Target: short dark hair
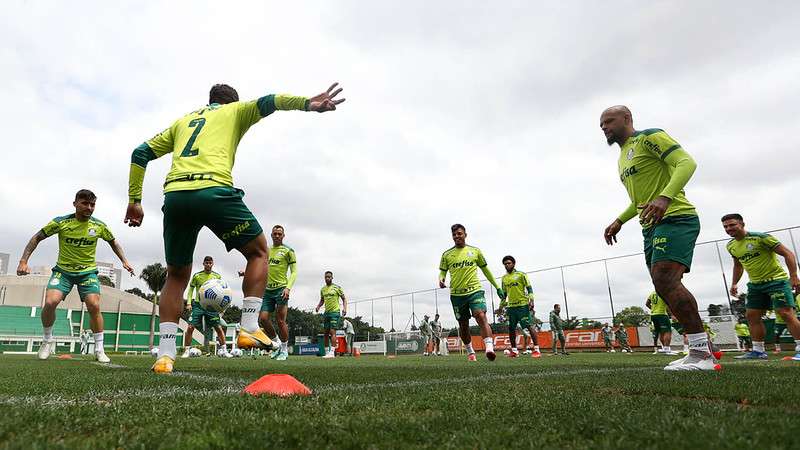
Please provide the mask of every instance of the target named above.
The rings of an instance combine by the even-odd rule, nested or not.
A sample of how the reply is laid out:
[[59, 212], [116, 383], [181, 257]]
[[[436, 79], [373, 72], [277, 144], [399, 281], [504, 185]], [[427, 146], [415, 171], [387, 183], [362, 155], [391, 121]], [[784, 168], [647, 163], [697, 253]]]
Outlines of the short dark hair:
[[278, 224], [277, 224], [272, 227], [272, 229], [274, 229], [279, 228], [285, 231], [284, 227], [282, 225]]
[[743, 222], [743, 217], [738, 213], [732, 213], [722, 216], [721, 221], [724, 222], [728, 220], [733, 220], [731, 219], [737, 220], [741, 222]]
[[507, 255], [503, 257], [501, 261], [503, 264], [508, 260], [512, 261], [515, 265], [516, 262], [514, 257], [510, 255]]
[[210, 89], [209, 96], [209, 104], [216, 103], [221, 104], [225, 104], [239, 101], [238, 92], [232, 87], [226, 84], [216, 84]]
[[203, 262], [210, 261], [214, 262], [213, 261], [213, 258], [210, 256], [205, 256], [203, 260]]
[[554, 304], [553, 307], [555, 308], [556, 307], [560, 307], [560, 304]]
[[95, 201], [96, 199], [96, 195], [91, 191], [87, 189], [81, 189], [76, 193], [75, 197], [75, 201], [77, 201], [83, 199], [90, 201]]
[[465, 226], [459, 223], [456, 223], [451, 226], [451, 233], [455, 233], [458, 229], [460, 229], [466, 232]]
[[333, 272], [331, 271], [327, 271], [323, 274], [328, 275], [326, 274], [331, 274], [331, 276], [333, 276]]

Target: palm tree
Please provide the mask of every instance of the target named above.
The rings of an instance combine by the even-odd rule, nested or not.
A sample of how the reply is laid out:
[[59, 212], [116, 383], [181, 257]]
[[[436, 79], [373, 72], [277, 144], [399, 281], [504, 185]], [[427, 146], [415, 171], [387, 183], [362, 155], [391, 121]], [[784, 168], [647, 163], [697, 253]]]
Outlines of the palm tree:
[[145, 281], [149, 289], [153, 292], [154, 296], [152, 302], [152, 308], [150, 324], [149, 347], [152, 349], [154, 345], [155, 313], [159, 298], [159, 293], [163, 288], [166, 281], [166, 268], [160, 263], [153, 263], [143, 268], [140, 274], [140, 278]]

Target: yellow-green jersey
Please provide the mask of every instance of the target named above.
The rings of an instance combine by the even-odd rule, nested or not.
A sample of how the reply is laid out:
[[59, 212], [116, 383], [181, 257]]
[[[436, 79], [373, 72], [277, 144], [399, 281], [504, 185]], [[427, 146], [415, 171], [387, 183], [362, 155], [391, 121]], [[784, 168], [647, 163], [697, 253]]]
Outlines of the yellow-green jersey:
[[750, 331], [748, 325], [744, 323], [738, 323], [734, 326], [736, 335], [742, 337], [749, 337], [750, 335]]
[[204, 283], [210, 279], [222, 279], [221, 275], [213, 271], [210, 272], [200, 271], [193, 275], [189, 284], [189, 289], [187, 297], [187, 304], [194, 302], [199, 302], [200, 288]]
[[233, 186], [232, 171], [238, 144], [250, 126], [277, 110], [308, 110], [308, 98], [281, 94], [264, 96], [256, 100], [230, 103], [222, 105], [214, 103], [192, 112], [177, 120], [168, 128], [135, 149], [132, 155], [129, 182], [129, 200], [133, 202], [141, 199], [144, 176], [148, 162], [169, 153], [173, 155], [172, 165], [164, 185], [164, 192], [202, 189], [215, 186]]
[[641, 131], [637, 131], [622, 145], [618, 162], [619, 176], [630, 198], [631, 202], [626, 210], [618, 218], [623, 224], [639, 213], [638, 207], [648, 203], [661, 195], [672, 200], [663, 217], [682, 215], [697, 215], [695, 208], [686, 198], [683, 189], [696, 169], [696, 164], [689, 154], [673, 139], [661, 129], [648, 129]]
[[[483, 290], [477, 275], [477, 269], [481, 268], [484, 272], [488, 272], [487, 263], [480, 249], [466, 244], [464, 247], [460, 248], [454, 246], [443, 253], [440, 262], [440, 279], [443, 279], [448, 271], [450, 272], [450, 291], [451, 295], [460, 296], [468, 295]], [[489, 273], [487, 276], [493, 285], [497, 283]]]
[[669, 315], [667, 303], [655, 292], [652, 292], [648, 298], [650, 305], [651, 315]]
[[500, 306], [503, 307], [512, 307], [527, 306], [532, 298], [532, 287], [530, 282], [526, 273], [515, 270], [503, 276], [501, 281], [503, 290], [507, 295], [506, 299], [502, 300]]
[[740, 240], [733, 239], [725, 246], [729, 253], [741, 263], [748, 275], [751, 283], [759, 283], [777, 280], [788, 279], [788, 275], [780, 263], [774, 250], [780, 243], [776, 238], [769, 234], [753, 232], [749, 232]]
[[340, 304], [339, 299], [344, 297], [344, 293], [341, 287], [335, 284], [326, 285], [321, 288], [321, 297], [324, 302], [325, 313], [340, 312]]
[[[291, 289], [296, 279], [296, 256], [293, 249], [285, 245], [271, 247], [269, 254], [269, 269], [266, 288], [272, 290], [282, 288], [287, 288]], [[292, 274], [287, 278], [287, 270]]]
[[40, 230], [47, 238], [58, 233], [59, 245], [59, 252], [55, 270], [72, 274], [93, 272], [97, 270], [96, 261], [96, 248], [98, 239], [102, 239], [108, 242], [114, 241], [114, 236], [105, 223], [96, 218], [92, 217], [85, 221], [78, 220], [74, 213], [54, 218]]

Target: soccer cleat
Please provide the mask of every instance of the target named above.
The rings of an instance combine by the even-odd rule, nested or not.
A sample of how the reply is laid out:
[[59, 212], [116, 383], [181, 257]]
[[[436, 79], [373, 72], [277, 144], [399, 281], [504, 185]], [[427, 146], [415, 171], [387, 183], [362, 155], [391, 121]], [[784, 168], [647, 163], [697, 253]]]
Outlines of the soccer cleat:
[[536, 351], [536, 352], [531, 353], [531, 357], [534, 358], [541, 358], [542, 355], [541, 352]]
[[469, 354], [468, 355], [468, 361], [471, 362], [476, 362], [477, 360], [475, 353], [471, 353]]
[[191, 347], [187, 347], [181, 356], [181, 358], [185, 359], [190, 357], [191, 355]]
[[713, 355], [715, 359], [720, 360], [722, 359], [724, 355], [722, 351], [713, 351], [712, 354]]
[[335, 357], [334, 353], [330, 352], [326, 352], [326, 354], [321, 358], [327, 359], [331, 359]]
[[661, 353], [664, 355], [669, 356], [677, 356], [683, 353], [676, 352], [670, 349]]
[[524, 354], [528, 355], [533, 353], [532, 352], [530, 349], [526, 349], [524, 353]]
[[251, 332], [241, 329], [237, 338], [237, 348], [250, 349], [256, 348], [260, 349], [271, 350], [273, 347], [271, 339], [265, 334], [263, 330], [259, 328], [255, 331]]
[[723, 368], [718, 364], [713, 355], [707, 354], [700, 356], [691, 353], [684, 358], [674, 361], [663, 368], [666, 371], [719, 371]]
[[280, 351], [276, 357], [274, 359], [277, 361], [283, 361], [287, 360], [288, 356], [288, 353], [283, 351]]
[[561, 354], [565, 356], [568, 356], [569, 354], [568, 352], [564, 351], [562, 351]]
[[174, 359], [166, 355], [165, 355], [160, 357], [159, 357], [153, 365], [151, 369], [154, 373], [159, 374], [168, 374], [173, 372], [173, 367]]
[[781, 349], [777, 348], [776, 347], [773, 351], [774, 354], [779, 354], [781, 353]]
[[38, 351], [37, 357], [41, 360], [45, 360], [48, 359], [52, 351], [52, 347], [54, 346], [55, 342], [51, 340], [52, 341], [43, 341]]
[[96, 352], [95, 355], [97, 362], [102, 363], [110, 363], [111, 361], [109, 357], [103, 352]]
[[493, 361], [496, 359], [496, 355], [494, 351], [488, 351], [484, 353], [486, 353], [486, 356], [489, 361]]
[[270, 359], [277, 359], [278, 355], [280, 354], [280, 350], [278, 349], [274, 350], [270, 353]]
[[751, 351], [741, 355], [734, 357], [734, 359], [745, 360], [767, 360], [769, 355], [765, 352]]
[[505, 355], [508, 356], [510, 358], [515, 358], [519, 357], [519, 352], [515, 350], [511, 350]]

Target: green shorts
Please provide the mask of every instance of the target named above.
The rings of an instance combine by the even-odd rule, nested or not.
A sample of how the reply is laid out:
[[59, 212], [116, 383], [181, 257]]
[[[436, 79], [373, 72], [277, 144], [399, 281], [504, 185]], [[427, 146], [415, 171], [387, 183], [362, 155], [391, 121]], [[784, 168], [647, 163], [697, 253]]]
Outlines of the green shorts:
[[671, 327], [670, 320], [669, 316], [665, 315], [657, 314], [659, 315], [651, 315], [651, 320], [654, 326], [654, 333], [659, 336], [663, 333], [671, 332]]
[[192, 306], [191, 315], [189, 319], [189, 324], [198, 329], [203, 329], [203, 318], [205, 318], [205, 322], [208, 327], [216, 327], [221, 325], [220, 320], [219, 313], [210, 312], [205, 310], [200, 304], [199, 302], [192, 302]]
[[680, 324], [680, 322], [673, 320], [671, 323], [673, 328], [680, 334], [684, 334], [684, 332], [682, 324]]
[[522, 328], [523, 330], [527, 330], [531, 324], [531, 317], [530, 310], [526, 304], [525, 306], [511, 307], [507, 308], [507, 315], [509, 323], [509, 330], [515, 330], [518, 323]]
[[325, 330], [338, 329], [341, 325], [341, 315], [339, 311], [335, 312], [327, 312], [323, 314], [323, 326]]
[[482, 290], [471, 294], [461, 296], [451, 295], [450, 298], [457, 321], [464, 320], [468, 320], [474, 313], [479, 311], [486, 312], [486, 306], [484, 292]]
[[660, 261], [672, 261], [680, 263], [686, 267], [686, 274], [690, 271], [695, 243], [699, 234], [700, 228], [699, 217], [691, 215], [664, 217], [661, 222], [656, 225], [642, 229], [644, 241], [644, 252], [648, 268]]
[[51, 276], [48, 282], [47, 289], [61, 291], [65, 297], [70, 293], [73, 287], [77, 285], [79, 296], [81, 301], [85, 301], [85, 296], [91, 294], [100, 294], [100, 284], [96, 271], [81, 273], [69, 273], [53, 268]]
[[237, 188], [221, 186], [195, 190], [167, 192], [164, 197], [163, 214], [163, 233], [167, 265], [182, 266], [191, 264], [199, 230], [206, 226], [224, 243], [228, 251], [241, 247], [262, 234], [262, 228], [242, 200], [244, 192]]
[[770, 309], [793, 308], [795, 307], [794, 295], [788, 279], [777, 280], [760, 283], [747, 283], [748, 291], [746, 299], [746, 309], [766, 310]]
[[288, 306], [288, 299], [283, 299], [282, 295], [284, 288], [278, 288], [276, 289], [269, 289], [265, 290], [262, 299], [262, 304], [260, 310], [262, 312], [268, 312], [272, 313], [276, 310], [276, 306]]

